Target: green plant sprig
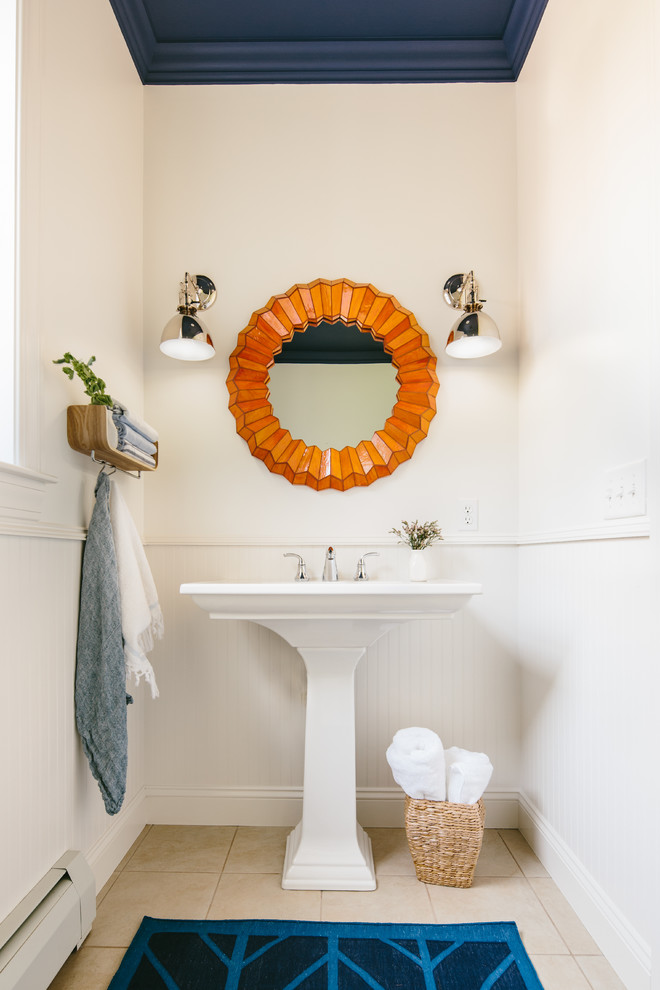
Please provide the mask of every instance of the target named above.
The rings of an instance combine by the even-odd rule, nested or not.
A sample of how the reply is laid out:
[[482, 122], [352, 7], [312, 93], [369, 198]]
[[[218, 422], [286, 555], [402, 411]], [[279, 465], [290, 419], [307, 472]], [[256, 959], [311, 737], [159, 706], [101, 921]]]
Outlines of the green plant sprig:
[[419, 550], [427, 548], [437, 541], [443, 540], [441, 529], [438, 526], [437, 521], [432, 521], [420, 523], [416, 520], [413, 524], [404, 520], [401, 525], [401, 529], [394, 528], [389, 532], [399, 536], [399, 542], [409, 546], [412, 550]]
[[70, 352], [66, 352], [62, 358], [53, 361], [54, 364], [62, 364], [71, 365], [62, 368], [65, 375], [72, 381], [76, 373], [85, 386], [85, 392], [90, 398], [91, 404], [101, 405], [112, 407], [113, 399], [106, 391], [105, 382], [94, 374], [90, 367], [96, 360], [95, 356], [90, 357], [86, 364], [73, 357]]

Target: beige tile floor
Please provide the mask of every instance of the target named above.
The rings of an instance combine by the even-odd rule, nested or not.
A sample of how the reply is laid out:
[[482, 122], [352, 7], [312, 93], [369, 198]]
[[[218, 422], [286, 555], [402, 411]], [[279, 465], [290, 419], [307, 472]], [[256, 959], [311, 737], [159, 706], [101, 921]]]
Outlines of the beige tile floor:
[[515, 921], [545, 990], [626, 990], [518, 831], [487, 829], [472, 888], [458, 889], [420, 883], [416, 878], [403, 829], [370, 828], [379, 887], [372, 892], [316, 891], [283, 891], [280, 884], [287, 828], [147, 826], [99, 895], [96, 921], [81, 950], [73, 954], [48, 990], [106, 990], [143, 916], [200, 919], [243, 918], [248, 917], [340, 921], [451, 923], [478, 921]]

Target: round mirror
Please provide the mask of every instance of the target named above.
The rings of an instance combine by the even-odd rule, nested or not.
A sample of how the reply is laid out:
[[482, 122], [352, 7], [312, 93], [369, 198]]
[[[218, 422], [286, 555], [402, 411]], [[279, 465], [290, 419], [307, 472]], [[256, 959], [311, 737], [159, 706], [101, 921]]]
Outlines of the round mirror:
[[[436, 361], [427, 336], [416, 323], [413, 313], [403, 308], [393, 296], [380, 292], [369, 284], [358, 284], [346, 279], [317, 281], [293, 286], [288, 292], [272, 297], [267, 306], [255, 312], [246, 328], [238, 336], [238, 343], [230, 358], [230, 372], [226, 382], [230, 393], [229, 405], [237, 423], [237, 432], [246, 440], [253, 455], [262, 460], [271, 472], [282, 475], [293, 484], [303, 484], [318, 490], [330, 488], [343, 491], [355, 486], [364, 486], [392, 473], [401, 462], [410, 458], [417, 443], [426, 436], [435, 408], [437, 390]], [[367, 424], [365, 438], [344, 443], [336, 438], [338, 409], [347, 403], [346, 388], [321, 377], [319, 362], [326, 369], [352, 363], [365, 374], [364, 365], [381, 365], [399, 385], [395, 395], [392, 387], [377, 418], [366, 423], [385, 423], [379, 429]], [[284, 388], [287, 393], [308, 389], [307, 403], [312, 395], [331, 411], [326, 433], [318, 435], [318, 443], [308, 435], [309, 417], [303, 418], [306, 440], [280, 410], [277, 377], [288, 364], [295, 369]], [[359, 374], [347, 391], [359, 396]], [[348, 362], [346, 352], [360, 353], [359, 357]], [[317, 360], [322, 350], [329, 352], [323, 362]]]
[[270, 370], [269, 381], [270, 403], [293, 436], [304, 436], [307, 443], [323, 449], [357, 446], [363, 437], [371, 437], [388, 418], [396, 401], [397, 383], [390, 355], [385, 350], [382, 342], [361, 331], [357, 324], [332, 323], [321, 321], [284, 343]]

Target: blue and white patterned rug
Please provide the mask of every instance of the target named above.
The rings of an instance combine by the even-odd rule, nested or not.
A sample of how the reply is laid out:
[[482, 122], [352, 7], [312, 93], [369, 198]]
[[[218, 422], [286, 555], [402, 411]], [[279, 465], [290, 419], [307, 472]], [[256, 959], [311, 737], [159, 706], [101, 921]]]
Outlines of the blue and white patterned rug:
[[524, 948], [515, 924], [511, 922], [450, 925], [377, 924], [261, 920], [187, 921], [144, 918], [108, 990], [543, 990]]

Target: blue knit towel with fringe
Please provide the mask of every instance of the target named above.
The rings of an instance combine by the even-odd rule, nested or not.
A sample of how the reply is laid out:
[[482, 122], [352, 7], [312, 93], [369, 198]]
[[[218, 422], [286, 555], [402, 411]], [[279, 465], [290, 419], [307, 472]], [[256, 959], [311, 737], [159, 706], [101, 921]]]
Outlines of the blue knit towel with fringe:
[[128, 755], [127, 706], [133, 700], [125, 691], [125, 670], [117, 564], [109, 510], [110, 484], [108, 476], [101, 470], [95, 489], [96, 501], [89, 527], [83, 558], [75, 688], [75, 707], [77, 727], [91, 771], [99, 786], [107, 813], [112, 816], [120, 810], [125, 796]]

